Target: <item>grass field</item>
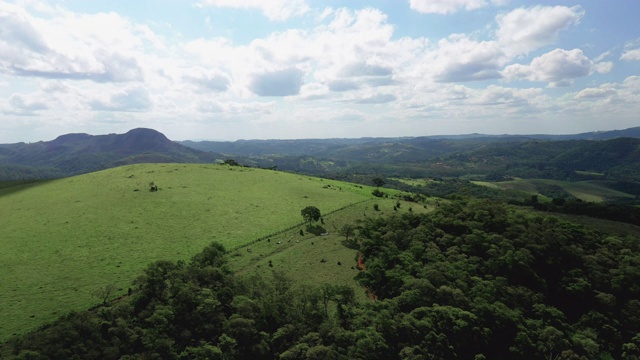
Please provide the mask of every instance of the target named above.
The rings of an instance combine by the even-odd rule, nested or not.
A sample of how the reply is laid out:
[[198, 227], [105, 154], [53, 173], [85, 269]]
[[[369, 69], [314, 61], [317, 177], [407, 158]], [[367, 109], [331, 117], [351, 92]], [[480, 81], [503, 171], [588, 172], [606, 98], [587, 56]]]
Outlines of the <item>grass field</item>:
[[495, 188], [508, 189], [526, 192], [532, 194], [539, 194], [535, 184], [557, 185], [561, 187], [566, 191], [577, 198], [584, 201], [595, 202], [603, 202], [606, 198], [619, 197], [626, 197], [633, 198], [633, 195], [611, 189], [605, 186], [602, 182], [594, 181], [583, 181], [575, 182], [541, 179], [516, 179], [518, 180], [499, 182], [490, 182], [474, 181], [476, 184]]
[[[304, 226], [297, 227], [279, 235], [271, 237], [240, 248], [230, 254], [230, 262], [232, 267], [238, 274], [259, 273], [272, 270], [281, 271], [298, 283], [317, 284], [328, 283], [352, 286], [359, 300], [367, 299], [364, 289], [360, 287], [353, 278], [357, 273], [356, 262], [357, 252], [342, 245], [344, 237], [339, 234], [339, 229], [346, 224], [354, 224], [360, 219], [385, 216], [411, 211], [415, 213], [425, 213], [433, 210], [436, 206], [430, 205], [425, 206], [403, 201], [399, 201], [401, 205], [397, 212], [393, 210], [396, 200], [375, 198], [355, 204], [337, 212], [324, 216], [324, 226], [327, 230], [328, 234], [324, 236], [315, 236], [308, 234], [301, 236], [299, 232]], [[379, 205], [379, 211], [374, 211], [374, 204]]]
[[[301, 223], [300, 209], [310, 205], [318, 207], [324, 214], [346, 207], [343, 214], [327, 215], [327, 228], [332, 234], [322, 239], [328, 243], [339, 243], [332, 226], [353, 218], [371, 204], [371, 187], [274, 171], [216, 165], [144, 164], [121, 167], [84, 175], [39, 183], [25, 184], [0, 189], [0, 218], [4, 221], [0, 231], [0, 320], [0, 341], [42, 325], [72, 310], [82, 310], [98, 303], [99, 299], [94, 295], [99, 289], [112, 284], [123, 294], [132, 281], [148, 263], [161, 259], [172, 260], [187, 259], [213, 241], [218, 241], [228, 249], [242, 253], [241, 247], [265, 236], [284, 231]], [[327, 258], [342, 259], [336, 250], [326, 248]], [[273, 262], [284, 261], [285, 252], [273, 254]], [[159, 187], [157, 192], [149, 192], [151, 181]], [[302, 259], [306, 253], [302, 252], [293, 256]], [[255, 267], [251, 264], [243, 266], [247, 271]], [[344, 268], [351, 270], [346, 257]]]

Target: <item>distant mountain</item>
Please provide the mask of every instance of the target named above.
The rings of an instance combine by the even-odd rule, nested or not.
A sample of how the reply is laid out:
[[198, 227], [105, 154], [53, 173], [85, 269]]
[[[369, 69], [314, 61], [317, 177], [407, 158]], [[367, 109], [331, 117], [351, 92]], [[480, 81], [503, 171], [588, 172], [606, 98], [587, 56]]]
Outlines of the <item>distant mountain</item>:
[[217, 159], [220, 155], [201, 151], [184, 146], [170, 140], [160, 132], [150, 129], [138, 128], [123, 134], [114, 134], [93, 136], [88, 134], [78, 133], [62, 135], [53, 140], [28, 144], [22, 143], [0, 145], [0, 180], [6, 180], [28, 178], [46, 178], [67, 176], [95, 171], [126, 164], [149, 162], [209, 163]]
[[533, 140], [605, 140], [623, 137], [640, 138], [640, 127], [623, 130], [592, 132], [568, 135], [493, 135], [477, 134], [455, 135], [444, 135], [413, 137], [385, 138], [331, 139], [266, 140], [208, 141], [182, 141], [181, 144], [199, 150], [243, 157], [280, 156], [310, 156], [343, 160], [356, 160], [380, 162], [389, 161], [422, 161], [446, 154], [459, 151], [469, 151], [493, 142], [505, 143], [510, 142], [521, 142]]
[[[51, 141], [32, 143], [0, 144], [0, 180], [61, 177], [94, 171], [131, 163], [158, 162], [207, 163], [227, 158], [233, 158], [243, 164], [324, 176], [338, 176], [346, 174], [375, 174], [410, 177], [459, 176], [466, 174], [490, 175], [497, 177], [505, 175], [553, 178], [566, 178], [577, 171], [596, 172], [636, 179], [639, 167], [635, 142], [640, 138], [640, 127], [623, 130], [584, 133], [572, 135], [490, 135], [476, 134], [447, 136], [341, 139], [261, 140], [173, 142], [161, 133], [151, 129], [134, 129], [124, 134], [92, 135], [80, 133], [62, 135]], [[626, 139], [608, 143], [613, 139]]]
[[625, 130], [567, 135], [486, 135], [478, 134], [451, 136], [436, 136], [396, 138], [328, 139], [298, 140], [244, 140], [232, 142], [182, 142], [188, 146], [192, 146], [202, 150], [222, 152], [244, 164], [260, 167], [276, 167], [281, 170], [341, 178], [349, 174], [376, 174], [394, 177], [454, 177], [472, 174], [480, 178], [484, 176], [497, 180], [513, 176], [531, 178], [570, 179], [600, 178], [638, 181], [640, 174], [640, 127]]

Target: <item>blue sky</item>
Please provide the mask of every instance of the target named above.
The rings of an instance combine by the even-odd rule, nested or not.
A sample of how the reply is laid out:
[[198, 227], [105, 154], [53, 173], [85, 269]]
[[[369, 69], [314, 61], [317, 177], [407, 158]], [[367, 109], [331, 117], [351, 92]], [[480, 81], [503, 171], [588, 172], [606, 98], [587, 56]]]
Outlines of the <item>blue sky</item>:
[[188, 0], [85, 1], [0, 0], [0, 143], [29, 142], [52, 139], [68, 132], [84, 132], [92, 134], [122, 133], [137, 127], [155, 128], [173, 139], [273, 139], [384, 136], [411, 136], [466, 133], [509, 134], [543, 133], [560, 134], [628, 128], [640, 125], [640, 28], [637, 24], [639, 1], [600, 1], [432, 0]]

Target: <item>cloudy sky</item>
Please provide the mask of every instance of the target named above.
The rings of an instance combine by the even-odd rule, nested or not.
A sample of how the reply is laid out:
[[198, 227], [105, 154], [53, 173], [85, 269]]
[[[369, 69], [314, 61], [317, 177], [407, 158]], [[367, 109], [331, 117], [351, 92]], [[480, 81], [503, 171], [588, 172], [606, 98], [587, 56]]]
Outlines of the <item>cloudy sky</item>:
[[125, 0], [96, 1], [78, 0], [0, 0], [0, 143], [29, 142], [52, 139], [63, 133], [84, 132], [91, 134], [122, 133], [137, 127], [155, 128], [174, 140], [199, 139], [313, 138], [484, 133], [488, 134], [571, 133], [640, 127], [640, 1], [566, 0], [561, 1], [477, 0]]

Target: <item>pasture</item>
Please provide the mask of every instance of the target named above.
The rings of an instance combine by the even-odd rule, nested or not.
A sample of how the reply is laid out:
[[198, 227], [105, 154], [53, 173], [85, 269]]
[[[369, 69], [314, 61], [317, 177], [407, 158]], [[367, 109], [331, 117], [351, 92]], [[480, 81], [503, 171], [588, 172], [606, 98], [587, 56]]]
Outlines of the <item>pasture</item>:
[[[141, 164], [121, 167], [73, 177], [32, 184], [24, 184], [0, 189], [0, 242], [2, 249], [0, 255], [0, 341], [42, 325], [70, 311], [85, 309], [101, 302], [96, 293], [107, 286], [114, 286], [117, 290], [114, 296], [125, 294], [132, 281], [147, 264], [159, 259], [174, 260], [187, 259], [213, 241], [219, 242], [232, 251], [266, 236], [283, 232], [302, 223], [300, 209], [310, 205], [318, 207], [324, 214], [372, 199], [370, 187], [275, 171], [219, 165], [187, 164]], [[152, 181], [159, 191], [149, 191]], [[326, 240], [338, 243], [337, 235]], [[339, 213], [326, 218], [340, 218]], [[335, 233], [329, 223], [326, 228]]]
[[[336, 212], [323, 216], [327, 234], [323, 236], [315, 236], [311, 234], [300, 235], [300, 231], [305, 226], [300, 226], [278, 235], [267, 238], [242, 247], [230, 253], [230, 265], [237, 274], [263, 273], [267, 271], [280, 271], [296, 282], [302, 284], [320, 284], [327, 283], [352, 286], [358, 300], [367, 300], [364, 289], [352, 278], [360, 271], [356, 268], [357, 251], [346, 247], [341, 243], [346, 239], [339, 231], [345, 223], [355, 225], [359, 221], [366, 221], [366, 219], [405, 213], [411, 211], [415, 213], [425, 213], [435, 210], [434, 204], [419, 204], [391, 199], [382, 199], [376, 198], [354, 204]], [[401, 203], [400, 209], [393, 210], [395, 203]], [[373, 210], [377, 203], [379, 211]]]
[[492, 187], [493, 188], [507, 189], [521, 191], [532, 194], [538, 194], [537, 184], [555, 185], [560, 187], [575, 197], [584, 201], [595, 202], [603, 202], [606, 198], [621, 197], [634, 197], [632, 195], [609, 188], [603, 182], [595, 181], [581, 181], [575, 182], [544, 179], [515, 179], [517, 180], [498, 182], [490, 182], [474, 181], [475, 184]]

